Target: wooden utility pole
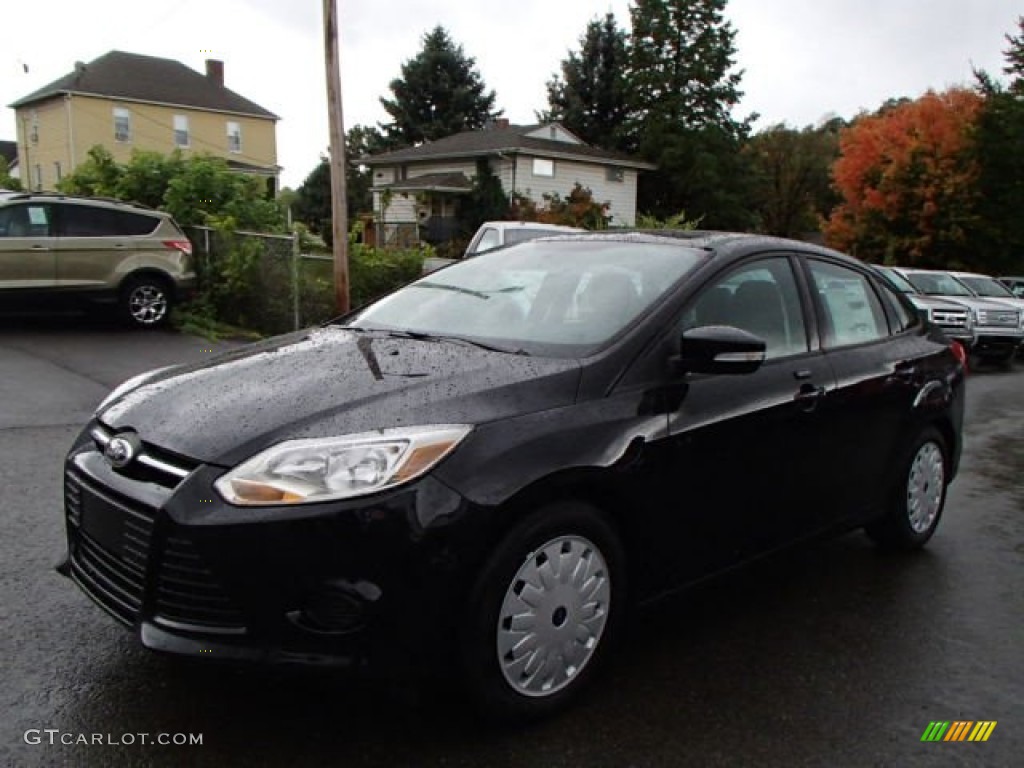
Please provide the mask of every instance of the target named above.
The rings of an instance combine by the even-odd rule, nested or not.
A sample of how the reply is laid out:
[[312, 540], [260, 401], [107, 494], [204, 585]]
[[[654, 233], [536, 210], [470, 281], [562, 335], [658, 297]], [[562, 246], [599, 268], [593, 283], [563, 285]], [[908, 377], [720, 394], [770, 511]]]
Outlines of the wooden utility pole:
[[336, 0], [323, 0], [324, 40], [329, 118], [333, 249], [336, 309], [339, 314], [347, 313], [350, 309], [346, 173], [345, 142], [341, 91]]

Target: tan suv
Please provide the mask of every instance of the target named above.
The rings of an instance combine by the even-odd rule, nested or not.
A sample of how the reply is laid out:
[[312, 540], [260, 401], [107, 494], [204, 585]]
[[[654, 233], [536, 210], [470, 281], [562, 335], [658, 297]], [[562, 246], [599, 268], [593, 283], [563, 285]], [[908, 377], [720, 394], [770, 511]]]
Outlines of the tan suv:
[[111, 200], [41, 193], [5, 193], [0, 195], [0, 304], [8, 306], [27, 301], [36, 304], [42, 299], [86, 300], [115, 306], [123, 319], [136, 326], [155, 327], [166, 321], [171, 306], [193, 290], [195, 282], [191, 244], [169, 214], [145, 207]]

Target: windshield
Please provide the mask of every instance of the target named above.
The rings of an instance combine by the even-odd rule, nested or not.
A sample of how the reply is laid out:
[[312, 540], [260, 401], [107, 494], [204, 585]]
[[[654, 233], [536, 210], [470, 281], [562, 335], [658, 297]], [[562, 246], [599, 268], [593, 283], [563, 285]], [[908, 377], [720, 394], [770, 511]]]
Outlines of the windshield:
[[480, 341], [497, 347], [559, 357], [585, 356], [615, 336], [652, 305], [707, 255], [704, 251], [670, 243], [591, 239], [570, 241], [531, 241], [462, 261], [403, 288], [347, 318], [343, 324], [369, 330], [391, 330]]
[[907, 275], [908, 280], [922, 293], [929, 295], [972, 297], [971, 293], [966, 287], [950, 276], [944, 273], [920, 272], [912, 272]]
[[899, 273], [887, 268], [878, 267], [877, 269], [901, 292], [912, 295], [918, 293], [918, 289]]
[[981, 276], [961, 276], [958, 279], [976, 294], [985, 297], [1008, 298], [1014, 298], [1014, 294], [1007, 288], [996, 280], [992, 278]]

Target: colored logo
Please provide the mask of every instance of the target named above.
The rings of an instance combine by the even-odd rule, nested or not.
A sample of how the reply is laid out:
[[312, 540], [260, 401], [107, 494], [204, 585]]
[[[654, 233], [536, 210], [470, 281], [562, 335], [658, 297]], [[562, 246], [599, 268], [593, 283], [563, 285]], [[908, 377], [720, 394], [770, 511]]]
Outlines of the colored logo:
[[988, 740], [997, 724], [997, 721], [934, 721], [929, 723], [921, 738], [921, 742], [954, 741], [960, 742], [965, 741], [980, 742]]

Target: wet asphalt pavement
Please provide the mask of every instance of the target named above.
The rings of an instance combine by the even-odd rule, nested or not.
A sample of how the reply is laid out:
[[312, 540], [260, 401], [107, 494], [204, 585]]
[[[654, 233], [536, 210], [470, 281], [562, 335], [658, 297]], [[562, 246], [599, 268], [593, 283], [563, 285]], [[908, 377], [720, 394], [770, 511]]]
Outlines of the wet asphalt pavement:
[[[142, 334], [76, 318], [25, 320], [0, 317], [0, 651], [2, 658], [0, 764], [23, 766], [531, 766], [1019, 766], [1024, 760], [1024, 363], [1012, 371], [980, 370], [968, 380], [967, 436], [961, 472], [950, 493], [943, 522], [927, 550], [912, 556], [881, 555], [860, 533], [802, 548], [710, 583], [641, 615], [606, 672], [571, 711], [535, 726], [503, 729], [481, 725], [451, 702], [426, 700], [310, 670], [229, 667], [163, 658], [141, 649], [131, 636], [52, 569], [64, 550], [61, 490], [61, 458], [78, 430], [109, 389], [131, 375], [154, 367], [202, 358], [229, 345], [171, 333]], [[921, 743], [922, 732], [932, 720], [998, 721], [987, 743]], [[60, 745], [84, 733], [122, 742], [140, 733], [202, 734], [202, 746], [129, 745]], [[42, 731], [39, 744], [25, 743], [28, 730], [60, 729], [53, 739]]]

